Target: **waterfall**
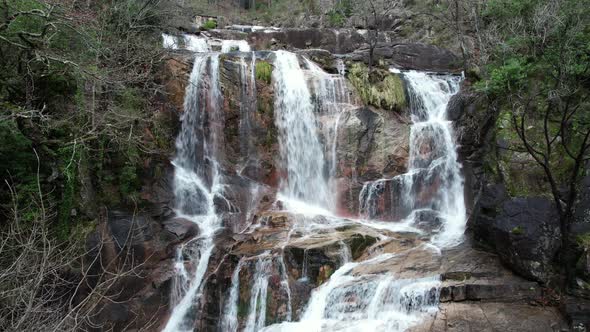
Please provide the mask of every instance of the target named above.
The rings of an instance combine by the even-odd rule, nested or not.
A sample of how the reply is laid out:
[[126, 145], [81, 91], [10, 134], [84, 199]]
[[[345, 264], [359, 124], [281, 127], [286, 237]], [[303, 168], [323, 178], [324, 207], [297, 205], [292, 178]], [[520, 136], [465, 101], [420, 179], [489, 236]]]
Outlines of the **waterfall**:
[[187, 35], [184, 35], [185, 48], [190, 51], [195, 52], [207, 52], [211, 51], [210, 47], [205, 38], [198, 37], [193, 35]]
[[[222, 181], [216, 160], [216, 156], [220, 145], [220, 134], [213, 124], [220, 121], [220, 112], [218, 108], [220, 97], [218, 78], [219, 56], [215, 55], [197, 55], [186, 91], [182, 124], [176, 143], [177, 155], [173, 162], [175, 168], [174, 177], [174, 191], [176, 202], [176, 214], [197, 224], [200, 232], [198, 236], [183, 245], [177, 255], [177, 275], [174, 279], [173, 294], [171, 301], [172, 312], [164, 331], [176, 331], [191, 330], [195, 317], [190, 311], [200, 297], [201, 286], [214, 246], [213, 238], [215, 231], [221, 227], [220, 217], [215, 213], [214, 199], [216, 195], [222, 195]], [[196, 266], [189, 274], [184, 267], [184, 255]], [[206, 135], [205, 125], [213, 126]], [[210, 111], [205, 113], [207, 106]], [[208, 65], [209, 71], [205, 71]], [[206, 85], [208, 78], [209, 86]]]
[[229, 297], [227, 301], [225, 306], [221, 324], [221, 330], [225, 332], [233, 332], [237, 331], [238, 325], [238, 312], [239, 290], [240, 285], [239, 280], [239, 274], [243, 265], [244, 265], [244, 260], [240, 260], [237, 266], [232, 275], [231, 282], [232, 285], [229, 293]]
[[[407, 86], [412, 119], [407, 173], [393, 177], [364, 183], [358, 199], [360, 220], [350, 221], [335, 216], [334, 182], [338, 175], [338, 130], [349, 118], [340, 115], [357, 107], [357, 101], [349, 92], [343, 63], [339, 63], [339, 74], [328, 74], [310, 60], [285, 51], [277, 51], [272, 54], [258, 54], [263, 59], [274, 59], [272, 78], [274, 97], [274, 120], [278, 134], [278, 155], [280, 179], [277, 197], [285, 205], [273, 204], [274, 209], [285, 209], [294, 219], [293, 225], [269, 225], [264, 223], [264, 211], [252, 211], [263, 198], [262, 183], [242, 182], [248, 200], [240, 212], [254, 227], [234, 238], [237, 245], [227, 255], [238, 262], [231, 274], [217, 274], [212, 287], [222, 287], [231, 282], [219, 307], [219, 321], [216, 328], [222, 331], [403, 331], [417, 324], [437, 310], [441, 281], [435, 270], [404, 271], [397, 274], [382, 266], [394, 266], [408, 257], [412, 249], [428, 258], [442, 254], [440, 249], [460, 242], [465, 226], [465, 211], [461, 166], [458, 162], [452, 124], [446, 118], [446, 106], [452, 95], [458, 91], [460, 78], [409, 71], [401, 73]], [[219, 108], [223, 103], [219, 78], [219, 53], [197, 53], [186, 92], [182, 125], [176, 141], [174, 187], [176, 216], [193, 221], [199, 227], [199, 235], [178, 247], [176, 252], [170, 304], [172, 311], [164, 331], [192, 331], [199, 319], [207, 269], [215, 249], [214, 235], [222, 226], [222, 217], [217, 214], [214, 202], [224, 198], [224, 188], [236, 175], [244, 179], [240, 170], [221, 169], [218, 160], [227, 160], [224, 137], [225, 113]], [[258, 160], [257, 149], [248, 138], [257, 130], [255, 65], [257, 55], [253, 52], [250, 59], [247, 53], [235, 53], [227, 56], [238, 60], [241, 85], [237, 90], [240, 96], [238, 134], [241, 167]], [[420, 233], [418, 241], [425, 244], [395, 253], [367, 250], [359, 254], [351, 236], [359, 226], [380, 241], [396, 240], [394, 234], [399, 231]], [[327, 278], [315, 278], [324, 237], [330, 237], [329, 269], [320, 263]], [[246, 41], [222, 41], [222, 52], [250, 51]], [[306, 306], [298, 310], [291, 305], [301, 302], [301, 287], [313, 287], [311, 281], [322, 282], [312, 292]], [[185, 47], [195, 52], [209, 52], [208, 45], [198, 38], [185, 38]], [[374, 220], [383, 213], [384, 206], [391, 207], [390, 221], [404, 221], [399, 223], [380, 223]], [[239, 239], [254, 235], [258, 236], [248, 249], [239, 249]], [[439, 227], [423, 232], [417, 229], [429, 219], [440, 223]], [[293, 254], [292, 247], [302, 249], [303, 257]], [[172, 44], [164, 38], [166, 46], [178, 48], [177, 40]], [[257, 247], [257, 243], [267, 241], [272, 247]], [[267, 321], [279, 322], [267, 327]], [[264, 231], [255, 234], [256, 226]], [[244, 289], [250, 298], [243, 299]]]
[[[452, 123], [446, 119], [446, 109], [451, 96], [458, 92], [461, 78], [456, 76], [439, 76], [413, 71], [409, 71], [403, 75], [409, 86], [413, 123], [410, 134], [410, 152], [408, 173], [415, 174], [427, 172], [425, 180], [420, 176], [412, 176], [413, 181], [418, 180], [429, 182], [434, 178], [439, 185], [434, 196], [426, 207], [438, 212], [444, 220], [442, 231], [434, 238], [433, 243], [442, 247], [451, 246], [461, 241], [465, 226], [466, 214], [461, 168], [456, 151]], [[407, 188], [404, 194], [414, 197], [420, 193], [410, 193]]]
[[333, 204], [328, 187], [328, 180], [324, 174], [325, 170], [324, 150], [319, 138], [311, 95], [303, 71], [295, 54], [283, 51], [277, 51], [273, 76], [275, 92], [275, 123], [279, 132], [279, 138], [282, 166], [286, 169], [287, 177], [280, 186], [281, 194], [288, 200], [297, 200], [325, 208], [331, 209]]
[[226, 53], [234, 51], [245, 52], [250, 52], [251, 50], [250, 46], [246, 40], [222, 40], [221, 51], [222, 53]]
[[412, 123], [410, 130], [408, 172], [390, 179], [382, 179], [364, 184], [359, 200], [360, 217], [373, 218], [378, 214], [378, 200], [387, 195], [393, 200], [389, 204], [393, 210], [385, 214], [391, 218], [398, 219], [411, 218], [417, 224], [421, 222], [420, 218], [428, 214], [443, 219], [439, 234], [434, 236], [433, 243], [440, 247], [448, 247], [460, 242], [464, 231], [466, 215], [463, 190], [463, 179], [461, 173], [461, 166], [457, 160], [452, 123], [446, 119], [446, 108], [451, 96], [458, 92], [461, 78], [457, 76], [428, 74], [422, 72], [410, 71], [401, 73], [408, 86]]
[[[460, 78], [452, 76], [440, 76], [414, 72], [403, 73], [409, 91], [412, 120], [410, 135], [410, 157], [408, 163], [408, 172], [397, 177], [365, 183], [359, 196], [360, 213], [362, 217], [373, 218], [381, 207], [378, 200], [387, 196], [391, 201], [385, 203], [397, 208], [398, 219], [409, 225], [419, 225], [421, 217], [431, 211], [442, 220], [442, 230], [435, 230], [428, 243], [408, 250], [425, 250], [435, 256], [442, 254], [439, 248], [453, 245], [461, 241], [465, 223], [465, 209], [463, 199], [463, 184], [456, 152], [451, 123], [446, 120], [446, 106], [452, 95], [458, 91]], [[364, 269], [371, 271], [370, 266], [377, 266], [398, 256], [403, 257], [405, 253], [380, 255], [363, 261], [350, 261], [350, 253], [345, 251], [345, 244], [342, 253], [342, 265], [331, 275], [328, 281], [312, 291], [311, 297], [298, 322], [285, 322], [267, 327], [262, 331], [331, 331], [336, 330], [359, 331], [404, 331], [422, 321], [427, 315], [431, 315], [438, 310], [440, 279], [438, 275], [417, 275], [413, 278], [401, 277], [385, 272], [380, 274], [360, 273]], [[304, 248], [302, 276], [306, 274], [307, 256]]]
[[177, 39], [175, 36], [166, 34], [163, 33], [162, 36], [163, 44], [163, 48], [168, 49], [178, 49], [178, 44]]
[[359, 331], [404, 331], [408, 328], [420, 322], [424, 315], [436, 312], [439, 299], [439, 292], [440, 280], [437, 276], [414, 279], [397, 279], [389, 274], [382, 275], [356, 276], [352, 272], [355, 268], [365, 265], [378, 264], [392, 258], [392, 254], [384, 254], [363, 262], [348, 262], [335, 271], [327, 282], [313, 291], [312, 296], [298, 323], [284, 323], [267, 327], [261, 331], [325, 331], [336, 330]]

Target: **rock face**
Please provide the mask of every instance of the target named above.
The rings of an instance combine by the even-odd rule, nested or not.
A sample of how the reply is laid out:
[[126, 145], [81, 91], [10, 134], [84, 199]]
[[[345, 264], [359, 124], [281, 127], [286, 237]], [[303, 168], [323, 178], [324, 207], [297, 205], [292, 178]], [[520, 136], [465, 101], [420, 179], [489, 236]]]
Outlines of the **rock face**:
[[162, 229], [160, 222], [144, 214], [133, 215], [124, 212], [112, 211], [104, 216], [105, 220], [99, 224], [96, 231], [88, 237], [86, 245], [88, 253], [85, 259], [88, 265], [89, 282], [81, 292], [90, 292], [92, 288], [99, 288], [108, 299], [99, 302], [100, 314], [92, 318], [92, 323], [107, 328], [118, 330], [133, 328], [141, 328], [153, 321], [153, 317], [162, 317], [167, 314], [170, 291], [170, 282], [174, 275], [172, 267], [173, 255], [172, 245], [179, 240], [174, 234]]
[[[437, 47], [432, 45], [420, 44], [409, 44], [383, 43], [377, 45], [374, 51], [374, 55], [376, 59], [380, 59], [392, 66], [401, 69], [442, 72], [460, 72], [461, 68], [460, 61], [452, 52]], [[368, 63], [368, 48], [361, 48], [349, 55], [350, 59], [361, 61]]]
[[435, 318], [418, 327], [410, 329], [411, 332], [435, 332], [439, 331], [458, 332], [491, 331], [530, 332], [543, 331], [561, 331], [568, 326], [562, 319], [560, 314], [555, 308], [535, 307], [524, 304], [512, 304], [492, 302], [490, 303], [479, 303], [456, 303], [442, 304], [440, 307], [440, 312], [436, 314]]
[[365, 43], [365, 38], [355, 30], [351, 29], [333, 30], [335, 29], [298, 29], [288, 28], [277, 31], [257, 31], [249, 34], [248, 39], [250, 43], [257, 49], [276, 49], [277, 47], [302, 49], [313, 48], [320, 48], [336, 54], [351, 53]]
[[406, 171], [408, 155], [409, 121], [396, 113], [377, 110], [367, 107], [355, 109], [340, 116], [337, 155], [338, 164], [340, 208], [343, 213], [356, 216], [359, 212], [358, 199], [364, 182], [373, 181], [384, 178], [391, 178]]
[[491, 187], [480, 202], [482, 213], [475, 222], [474, 231], [475, 237], [483, 241], [495, 249], [504, 262], [520, 274], [531, 279], [543, 282], [550, 282], [553, 276], [553, 261], [560, 245], [559, 218], [552, 202], [545, 198], [536, 198], [532, 197], [507, 199], [502, 200], [501, 188]]

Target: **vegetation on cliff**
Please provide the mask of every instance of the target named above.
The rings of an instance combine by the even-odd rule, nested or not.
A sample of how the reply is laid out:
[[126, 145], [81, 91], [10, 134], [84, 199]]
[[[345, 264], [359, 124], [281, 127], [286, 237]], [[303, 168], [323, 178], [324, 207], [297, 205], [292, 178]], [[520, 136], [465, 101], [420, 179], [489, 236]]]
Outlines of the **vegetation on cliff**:
[[[82, 265], [81, 256], [84, 252], [84, 240], [99, 219], [103, 219], [102, 206], [139, 205], [138, 193], [143, 162], [164, 149], [155, 135], [163, 133], [153, 111], [161, 107], [161, 95], [156, 77], [162, 55], [158, 30], [167, 12], [163, 2], [134, 0], [79, 2], [75, 1], [8, 0], [0, 2], [0, 197], [2, 211], [0, 218], [1, 241], [0, 252], [0, 270], [8, 272], [0, 274], [0, 330], [68, 330], [91, 324], [89, 313], [96, 309], [98, 298], [111, 296], [108, 284], [101, 289], [100, 284], [108, 279], [111, 286], [116, 273], [109, 276], [95, 275], [95, 288], [90, 291], [84, 286], [90, 267]], [[173, 141], [168, 137], [164, 140], [170, 145]]]
[[348, 74], [348, 78], [357, 91], [364, 102], [375, 107], [393, 111], [401, 112], [406, 107], [406, 101], [403, 81], [397, 74], [389, 72], [385, 70], [375, 70], [370, 72], [368, 68], [363, 63], [357, 63], [352, 65]]
[[[541, 180], [534, 192], [546, 193], [553, 199], [560, 218], [562, 239], [561, 267], [567, 270], [568, 280], [573, 281], [574, 258], [571, 253], [572, 241], [571, 228], [575, 206], [579, 197], [581, 179], [586, 176], [587, 162], [590, 157], [590, 117], [588, 100], [590, 76], [590, 14], [588, 1], [520, 0], [496, 0], [488, 2], [481, 14], [481, 19], [488, 24], [479, 36], [486, 58], [472, 58], [482, 69], [482, 78], [475, 87], [496, 102], [499, 122], [498, 133], [505, 141], [505, 148], [511, 156], [518, 155], [528, 166], [524, 175], [535, 174]], [[531, 194], [526, 190], [519, 190], [511, 180], [512, 193], [519, 195]], [[522, 188], [526, 183], [516, 186]], [[517, 177], [523, 179], [523, 173]]]

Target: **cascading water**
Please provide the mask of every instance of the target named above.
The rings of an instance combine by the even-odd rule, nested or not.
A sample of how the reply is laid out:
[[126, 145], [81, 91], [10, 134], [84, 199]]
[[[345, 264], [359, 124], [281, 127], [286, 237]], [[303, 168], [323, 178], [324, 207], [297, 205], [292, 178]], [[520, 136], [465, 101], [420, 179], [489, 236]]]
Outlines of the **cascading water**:
[[[429, 182], [436, 178], [439, 187], [435, 189], [436, 193], [429, 204], [424, 207], [437, 211], [444, 220], [442, 230], [434, 239], [435, 244], [442, 247], [451, 246], [461, 241], [465, 226], [466, 214], [463, 186], [463, 179], [454, 141], [452, 123], [446, 119], [446, 108], [451, 96], [458, 92], [461, 78], [457, 76], [437, 76], [419, 72], [411, 71], [404, 74], [409, 86], [414, 123], [411, 128], [410, 143], [409, 173], [427, 173], [425, 181]], [[412, 174], [412, 179], [421, 179]]]
[[275, 123], [279, 132], [279, 141], [282, 161], [287, 173], [287, 179], [282, 183], [281, 194], [288, 200], [297, 200], [322, 207], [330, 210], [333, 205], [325, 172], [324, 150], [318, 137], [314, 107], [304, 74], [300, 66], [298, 58], [295, 54], [283, 51], [277, 51], [273, 75], [275, 91]]
[[[461, 241], [464, 230], [466, 214], [463, 190], [463, 180], [461, 174], [461, 166], [458, 162], [451, 121], [446, 120], [446, 108], [451, 96], [458, 91], [461, 78], [457, 76], [436, 75], [413, 71], [403, 72], [403, 77], [407, 83], [413, 122], [410, 134], [410, 152], [407, 172], [392, 179], [383, 179], [372, 182], [365, 183], [359, 199], [361, 217], [374, 218], [378, 213], [377, 208], [378, 200], [388, 188], [393, 192], [388, 195], [395, 201], [390, 204], [392, 211], [387, 216], [399, 219], [409, 218], [418, 219], [427, 215], [432, 219], [442, 219], [440, 233], [434, 237], [434, 242], [437, 246], [448, 247]], [[419, 223], [420, 219], [413, 222]]]
[[163, 33], [162, 36], [163, 44], [163, 48], [168, 49], [176, 49], [178, 48], [178, 44], [177, 39], [175, 36], [166, 34]]
[[185, 48], [190, 51], [195, 52], [207, 52], [211, 51], [211, 49], [206, 39], [192, 35], [184, 35]]
[[[219, 55], [198, 55], [195, 60], [185, 98], [181, 129], [176, 142], [177, 155], [173, 162], [175, 168], [174, 179], [174, 192], [176, 200], [176, 215], [198, 224], [200, 234], [178, 249], [176, 266], [177, 274], [173, 280], [171, 304], [173, 310], [164, 331], [191, 331], [195, 317], [191, 309], [195, 306], [200, 294], [203, 279], [214, 247], [213, 238], [214, 234], [221, 226], [221, 221], [215, 210], [214, 199], [216, 195], [222, 195], [223, 187], [215, 156], [219, 147], [219, 133], [213, 129], [206, 134], [205, 125], [219, 121], [219, 112], [218, 108], [220, 95], [218, 83]], [[195, 266], [193, 271], [187, 272], [184, 260], [185, 255]], [[206, 77], [210, 80], [209, 86], [205, 87]], [[210, 112], [203, 111], [208, 107]], [[209, 72], [205, 71], [208, 64]]]
[[250, 46], [246, 40], [223, 40], [221, 46], [221, 51], [222, 53], [226, 53], [234, 51], [245, 52], [250, 52], [251, 50]]

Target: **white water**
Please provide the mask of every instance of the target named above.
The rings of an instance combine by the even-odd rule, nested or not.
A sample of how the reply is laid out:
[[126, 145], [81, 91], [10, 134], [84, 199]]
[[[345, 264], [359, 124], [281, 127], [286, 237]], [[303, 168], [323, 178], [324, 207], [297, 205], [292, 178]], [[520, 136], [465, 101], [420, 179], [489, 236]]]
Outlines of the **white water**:
[[238, 325], [238, 312], [239, 290], [240, 286], [239, 279], [239, 274], [243, 265], [245, 260], [241, 259], [238, 264], [232, 275], [231, 282], [232, 286], [230, 290], [229, 296], [224, 309], [221, 325], [221, 330], [227, 332], [232, 332], [237, 331]]
[[278, 269], [281, 280], [280, 287], [286, 294], [287, 298], [287, 310], [285, 320], [290, 321], [292, 317], [291, 292], [288, 280], [287, 270], [282, 255], [273, 256], [268, 252], [261, 253], [261, 255], [240, 260], [232, 276], [231, 282], [232, 286], [230, 290], [228, 299], [225, 305], [222, 320], [220, 324], [221, 331], [236, 331], [238, 328], [238, 310], [240, 283], [239, 280], [239, 274], [242, 269], [249, 267], [254, 263], [254, 274], [249, 288], [250, 290], [249, 311], [246, 317], [245, 324], [243, 331], [252, 332], [259, 331], [265, 326], [266, 318], [266, 303], [269, 289], [269, 279], [273, 273], [274, 268]]
[[246, 40], [222, 40], [221, 51], [222, 53], [226, 53], [234, 51], [245, 52], [250, 52], [251, 50], [250, 46]]
[[455, 76], [435, 76], [420, 72], [411, 71], [404, 74], [411, 90], [411, 104], [413, 108], [413, 124], [411, 128], [410, 143], [409, 173], [420, 171], [426, 168], [428, 172], [427, 177], [439, 177], [441, 183], [430, 207], [434, 210], [439, 212], [444, 220], [442, 232], [435, 236], [433, 243], [440, 247], [447, 247], [457, 244], [462, 241], [466, 220], [466, 211], [464, 197], [464, 185], [454, 139], [452, 123], [446, 119], [446, 108], [451, 97], [459, 91], [460, 78]]
[[280, 192], [290, 199], [300, 200], [309, 204], [319, 206], [331, 210], [333, 205], [332, 198], [329, 192], [328, 179], [324, 174], [325, 170], [324, 149], [320, 142], [311, 97], [303, 71], [295, 54], [284, 51], [277, 51], [274, 65], [273, 78], [275, 93], [275, 123], [279, 132], [279, 140], [282, 166], [286, 169], [287, 177], [281, 184]]
[[308, 331], [306, 332], [321, 331], [404, 331], [408, 328], [418, 323], [427, 315], [431, 314], [437, 310], [440, 281], [437, 277], [427, 277], [419, 279], [397, 279], [392, 275], [365, 275], [357, 276], [352, 273], [353, 269], [363, 265], [378, 264], [395, 256], [391, 254], [383, 254], [367, 261], [346, 263], [333, 273], [328, 281], [313, 291], [311, 298], [299, 322], [278, 324], [270, 326], [262, 330], [267, 332]]
[[[218, 82], [218, 55], [197, 55], [190, 78], [190, 83], [187, 87], [181, 129], [176, 142], [177, 155], [173, 162], [175, 167], [174, 180], [174, 192], [176, 200], [176, 214], [197, 224], [200, 232], [198, 236], [179, 248], [186, 254], [178, 253], [176, 265], [177, 275], [173, 280], [171, 304], [173, 310], [164, 331], [191, 331], [194, 319], [192, 310], [200, 298], [202, 282], [214, 247], [213, 238], [214, 234], [221, 226], [221, 221], [215, 212], [214, 197], [222, 194], [223, 186], [215, 158], [220, 142], [216, 131], [212, 129], [208, 138], [205, 134], [204, 107], [209, 106], [212, 122], [221, 115], [217, 108], [220, 96]], [[186, 272], [183, 255], [196, 265], [193, 271]], [[207, 75], [211, 83], [208, 89], [203, 88], [203, 83]], [[208, 95], [205, 101], [201, 99], [202, 94]], [[206, 160], [211, 166], [207, 167]], [[207, 63], [209, 70], [207, 74]]]
[[[372, 182], [365, 183], [359, 198], [360, 213], [362, 217], [371, 218], [378, 214], [377, 201], [384, 193], [387, 187], [395, 192], [389, 195], [398, 200], [390, 204], [398, 218], [420, 216], [412, 212], [418, 209], [431, 211], [444, 220], [438, 234], [434, 236], [433, 243], [440, 247], [449, 247], [461, 242], [465, 227], [466, 218], [461, 167], [457, 160], [452, 123], [446, 119], [446, 108], [450, 98], [458, 91], [461, 78], [454, 76], [436, 75], [413, 71], [409, 71], [402, 74], [408, 84], [413, 123], [411, 127], [408, 172], [392, 179], [383, 179]], [[429, 195], [432, 197], [420, 200], [416, 198]]]
[[192, 35], [187, 35], [184, 35], [185, 48], [190, 51], [195, 52], [210, 52], [211, 50], [210, 46], [205, 38], [199, 37]]
[[164, 34], [163, 32], [162, 36], [163, 44], [163, 48], [168, 49], [178, 49], [178, 46], [177, 37], [172, 35]]

